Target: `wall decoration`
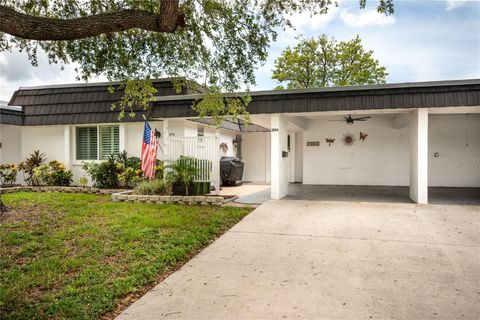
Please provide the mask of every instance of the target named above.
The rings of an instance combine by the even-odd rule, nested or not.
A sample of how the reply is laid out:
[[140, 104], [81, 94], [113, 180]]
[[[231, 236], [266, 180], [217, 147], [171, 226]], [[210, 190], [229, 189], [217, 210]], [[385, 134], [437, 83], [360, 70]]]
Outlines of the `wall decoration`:
[[228, 144], [224, 142], [223, 141], [220, 145], [220, 148], [223, 153], [226, 153], [227, 152], [229, 148], [228, 149]]
[[360, 135], [359, 136], [361, 141], [365, 141], [366, 137], [367, 139], [368, 134], [366, 133], [360, 132]]
[[350, 133], [346, 133], [345, 135], [344, 133], [342, 140], [344, 145], [349, 147], [355, 144], [355, 140], [356, 142], [354, 135]]
[[310, 146], [320, 146], [320, 142], [318, 141], [307, 141], [307, 147]]
[[335, 142], [335, 139], [331, 138], [327, 138], [325, 139], [329, 146]]

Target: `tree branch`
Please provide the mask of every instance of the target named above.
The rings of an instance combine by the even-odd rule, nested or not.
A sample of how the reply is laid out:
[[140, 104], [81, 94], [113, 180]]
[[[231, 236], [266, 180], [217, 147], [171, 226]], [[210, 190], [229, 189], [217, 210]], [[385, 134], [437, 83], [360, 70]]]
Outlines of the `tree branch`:
[[97, 14], [79, 18], [67, 19], [59, 19], [55, 18], [39, 17], [22, 13], [3, 5], [0, 5], [0, 31], [21, 38], [33, 40], [72, 40], [96, 36], [107, 33], [118, 32], [136, 28], [154, 32], [172, 33], [179, 27], [185, 26], [184, 15], [179, 6], [179, 1], [171, 0], [164, 0], [160, 2], [160, 13], [158, 14], [142, 10], [123, 10], [114, 12]]

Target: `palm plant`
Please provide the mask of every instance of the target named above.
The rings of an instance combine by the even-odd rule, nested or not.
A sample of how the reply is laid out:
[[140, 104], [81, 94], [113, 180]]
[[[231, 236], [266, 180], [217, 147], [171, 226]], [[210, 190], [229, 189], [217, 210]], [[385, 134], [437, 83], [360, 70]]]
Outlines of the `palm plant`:
[[170, 169], [167, 174], [167, 179], [171, 179], [173, 181], [182, 183], [185, 187], [185, 193], [188, 197], [188, 188], [193, 182], [198, 173], [198, 169], [195, 165], [194, 159], [189, 157], [181, 157], [180, 159], [174, 162], [166, 167]]
[[34, 173], [34, 169], [38, 167], [46, 160], [45, 153], [40, 153], [40, 151], [39, 150], [35, 150], [28, 158], [19, 164], [19, 170], [23, 171], [25, 183], [26, 181], [28, 185], [39, 185], [39, 181], [37, 177], [35, 177]]

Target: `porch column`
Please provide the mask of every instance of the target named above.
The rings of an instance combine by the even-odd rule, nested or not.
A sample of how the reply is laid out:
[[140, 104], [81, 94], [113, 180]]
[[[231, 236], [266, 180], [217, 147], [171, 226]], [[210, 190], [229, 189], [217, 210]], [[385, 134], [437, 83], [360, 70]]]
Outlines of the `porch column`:
[[119, 126], [119, 152], [127, 151], [126, 150], [126, 127], [125, 123], [120, 123]]
[[220, 194], [220, 160], [221, 156], [220, 151], [220, 133], [218, 127], [215, 132], [215, 141], [214, 148], [215, 146], [214, 155], [214, 159], [216, 159], [213, 164], [212, 172], [214, 176], [214, 182], [215, 194], [218, 195]]
[[428, 109], [418, 109], [413, 112], [410, 121], [410, 198], [417, 203], [424, 204], [428, 203]]
[[288, 133], [287, 130], [287, 120], [285, 116], [281, 114], [273, 114], [271, 117], [271, 199], [280, 199], [287, 195], [288, 191], [288, 161], [287, 138]]
[[163, 143], [162, 150], [163, 148], [163, 160], [164, 162], [169, 159], [168, 158], [169, 138], [169, 132], [168, 127], [169, 123], [168, 119], [163, 119], [162, 137]]
[[65, 124], [64, 129], [64, 159], [63, 161], [66, 168], [70, 170], [71, 168], [71, 141], [70, 126]]

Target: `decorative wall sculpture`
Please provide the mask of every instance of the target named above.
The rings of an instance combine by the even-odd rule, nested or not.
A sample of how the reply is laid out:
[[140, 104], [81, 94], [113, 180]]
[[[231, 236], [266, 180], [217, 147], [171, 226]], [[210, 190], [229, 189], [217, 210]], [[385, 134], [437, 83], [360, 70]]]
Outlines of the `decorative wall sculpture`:
[[366, 133], [360, 132], [360, 133], [359, 137], [361, 141], [365, 141], [366, 137], [367, 139], [368, 134]]
[[355, 144], [355, 140], [356, 142], [354, 135], [350, 133], [346, 133], [345, 135], [344, 133], [342, 140], [344, 145], [349, 147]]
[[335, 139], [331, 138], [326, 138], [325, 140], [328, 144], [330, 147], [335, 141]]
[[220, 148], [223, 153], [226, 153], [228, 150], [228, 144], [224, 142], [223, 141], [220, 145]]

